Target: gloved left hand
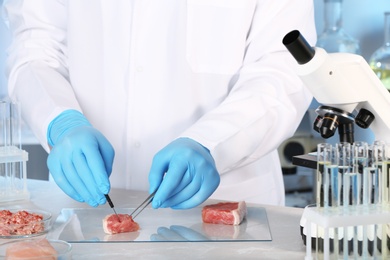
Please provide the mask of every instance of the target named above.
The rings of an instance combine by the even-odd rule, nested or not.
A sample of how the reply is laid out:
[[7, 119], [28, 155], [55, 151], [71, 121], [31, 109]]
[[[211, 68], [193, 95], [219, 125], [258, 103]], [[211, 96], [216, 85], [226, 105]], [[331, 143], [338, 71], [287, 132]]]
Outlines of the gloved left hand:
[[53, 147], [48, 157], [47, 164], [50, 172], [57, 184], [67, 195], [80, 202], [86, 202], [90, 205], [95, 207], [106, 202], [104, 194], [108, 194], [110, 189], [109, 176], [111, 173], [114, 156], [114, 149], [107, 139], [97, 129], [96, 130], [80, 112], [73, 110], [68, 110], [63, 112], [50, 123], [48, 131], [48, 142]]
[[185, 209], [194, 207], [205, 201], [216, 189], [220, 182], [220, 177], [215, 165], [215, 162], [208, 149], [207, 149], [197, 142], [188, 138], [179, 138], [169, 144], [155, 155], [149, 175], [150, 193], [157, 191], [153, 199], [152, 204], [153, 208], [166, 207], [170, 207], [176, 209]]

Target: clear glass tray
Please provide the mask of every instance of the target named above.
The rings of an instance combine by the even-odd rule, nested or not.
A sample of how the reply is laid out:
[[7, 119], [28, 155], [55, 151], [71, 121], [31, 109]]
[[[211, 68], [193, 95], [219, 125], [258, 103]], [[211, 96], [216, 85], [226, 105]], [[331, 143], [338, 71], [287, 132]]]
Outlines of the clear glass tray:
[[[138, 242], [183, 242], [190, 241], [194, 242], [219, 241], [271, 241], [272, 239], [265, 208], [258, 208], [248, 207], [248, 213], [244, 221], [240, 225], [236, 226], [217, 224], [207, 224], [202, 222], [201, 212], [202, 208], [195, 208], [187, 210], [158, 209], [146, 208], [135, 220], [140, 226], [140, 231], [110, 235], [104, 233], [102, 221], [105, 216], [113, 213], [111, 208], [92, 208], [88, 209], [68, 208], [63, 209], [57, 219], [48, 235], [48, 238], [64, 240], [72, 243], [83, 242], [127, 242], [131, 241]], [[131, 208], [116, 208], [117, 214], [129, 214], [135, 209]]]

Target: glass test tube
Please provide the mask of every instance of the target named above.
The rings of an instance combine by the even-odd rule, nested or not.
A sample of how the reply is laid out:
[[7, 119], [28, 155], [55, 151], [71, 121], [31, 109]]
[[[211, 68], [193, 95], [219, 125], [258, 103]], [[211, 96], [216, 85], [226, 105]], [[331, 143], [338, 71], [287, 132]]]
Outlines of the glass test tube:
[[[363, 179], [364, 181], [363, 175], [364, 169], [367, 165], [368, 155], [368, 144], [362, 141], [358, 141], [353, 143], [352, 148], [352, 171], [349, 178], [351, 193], [351, 205], [354, 206], [361, 205], [363, 202]], [[361, 252], [360, 249], [362, 248], [363, 242], [366, 243], [367, 233], [367, 227], [359, 225], [353, 227], [353, 254], [356, 259]]]
[[350, 192], [348, 179], [352, 169], [351, 170], [352, 164], [352, 159], [351, 144], [347, 142], [336, 143], [337, 150], [338, 162], [338, 169], [339, 175], [338, 173], [339, 182], [341, 193], [339, 197], [340, 201], [339, 205], [348, 206], [349, 206], [350, 196]]
[[367, 202], [370, 204], [379, 204], [382, 200], [382, 195], [381, 197], [383, 187], [382, 186], [382, 172], [384, 155], [385, 147], [385, 143], [381, 141], [375, 141], [368, 151], [368, 159], [365, 178], [368, 178], [367, 193], [370, 197]]
[[381, 182], [382, 188], [382, 198], [382, 202], [385, 204], [389, 203], [389, 184], [390, 164], [390, 143], [385, 143], [384, 154], [382, 168], [382, 174], [381, 178], [382, 184]]
[[324, 173], [324, 165], [329, 162], [326, 161], [327, 157], [328, 159], [328, 154], [332, 148], [332, 145], [327, 143], [321, 143], [317, 145], [317, 164], [316, 185], [317, 189], [316, 196], [316, 203], [317, 207], [323, 207], [324, 205], [324, 182], [325, 178]]
[[326, 160], [330, 162], [324, 165], [326, 175], [326, 179], [325, 183], [327, 186], [326, 191], [329, 192], [328, 196], [323, 197], [328, 200], [327, 206], [335, 207], [340, 206], [341, 202], [341, 191], [342, 183], [341, 174], [339, 171], [339, 152], [337, 144], [335, 147], [332, 147], [328, 154], [328, 158]]
[[366, 167], [368, 159], [368, 144], [362, 141], [358, 141], [353, 143], [352, 148], [352, 172], [350, 178], [351, 183], [352, 201], [352, 205], [358, 205], [362, 204], [363, 198], [363, 176], [364, 168]]
[[[350, 200], [350, 190], [349, 177], [352, 170], [352, 147], [350, 143], [346, 142], [340, 142], [342, 143], [337, 143], [339, 171], [340, 177], [342, 181], [342, 189], [341, 204], [345, 210], [349, 210]], [[338, 255], [340, 256], [344, 256], [344, 260], [348, 258], [351, 246], [353, 234], [349, 227], [340, 227], [338, 230], [339, 235], [342, 240], [342, 248]]]
[[327, 207], [332, 206], [332, 203], [334, 200], [337, 201], [337, 198], [333, 198], [334, 195], [332, 189], [332, 180], [333, 176], [337, 176], [338, 173], [336, 159], [337, 158], [336, 153], [336, 149], [333, 148], [331, 144], [327, 143], [322, 143], [317, 145], [317, 191], [316, 202], [318, 207]]

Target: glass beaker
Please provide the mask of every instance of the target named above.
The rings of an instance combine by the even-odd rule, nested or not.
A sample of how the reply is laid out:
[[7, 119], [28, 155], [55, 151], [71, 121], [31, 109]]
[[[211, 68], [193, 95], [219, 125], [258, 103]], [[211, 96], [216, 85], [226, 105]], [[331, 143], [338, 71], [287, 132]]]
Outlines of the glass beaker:
[[360, 49], [359, 42], [354, 38], [345, 32], [342, 26], [342, 0], [324, 0], [324, 30], [318, 37], [316, 46], [320, 47], [324, 49], [329, 53], [342, 52], [360, 54]]
[[376, 74], [381, 80], [386, 89], [390, 91], [390, 12], [385, 12], [384, 14], [385, 18], [384, 23], [384, 42], [382, 46], [375, 51], [369, 59], [369, 63], [371, 67]]
[[7, 101], [0, 101], [0, 202], [25, 199], [29, 198], [29, 194], [27, 190], [26, 177], [26, 163], [28, 159], [28, 153], [21, 149], [21, 121], [20, 106], [18, 103]]

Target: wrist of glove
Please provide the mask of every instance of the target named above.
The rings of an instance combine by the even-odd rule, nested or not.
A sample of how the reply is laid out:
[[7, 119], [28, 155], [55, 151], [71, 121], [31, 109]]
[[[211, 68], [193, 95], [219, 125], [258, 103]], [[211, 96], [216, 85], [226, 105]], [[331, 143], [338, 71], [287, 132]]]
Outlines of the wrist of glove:
[[200, 144], [193, 140], [188, 138], [179, 138], [169, 144], [155, 155], [149, 175], [150, 193], [156, 191], [152, 204], [153, 208], [165, 207], [169, 207], [177, 209], [185, 209], [194, 207], [205, 201], [216, 189], [220, 182], [220, 177], [215, 165], [215, 163], [208, 149], [207, 149]]
[[67, 195], [76, 200], [82, 202], [86, 202], [90, 205], [95, 207], [106, 202], [104, 194], [108, 194], [110, 189], [109, 178], [112, 168], [114, 156], [114, 152], [113, 148], [109, 142], [97, 129], [93, 128], [89, 122], [80, 112], [73, 110], [67, 110], [62, 113], [51, 122], [48, 128], [47, 136], [48, 142], [52, 148], [47, 161], [47, 165], [52, 176], [58, 185]]

